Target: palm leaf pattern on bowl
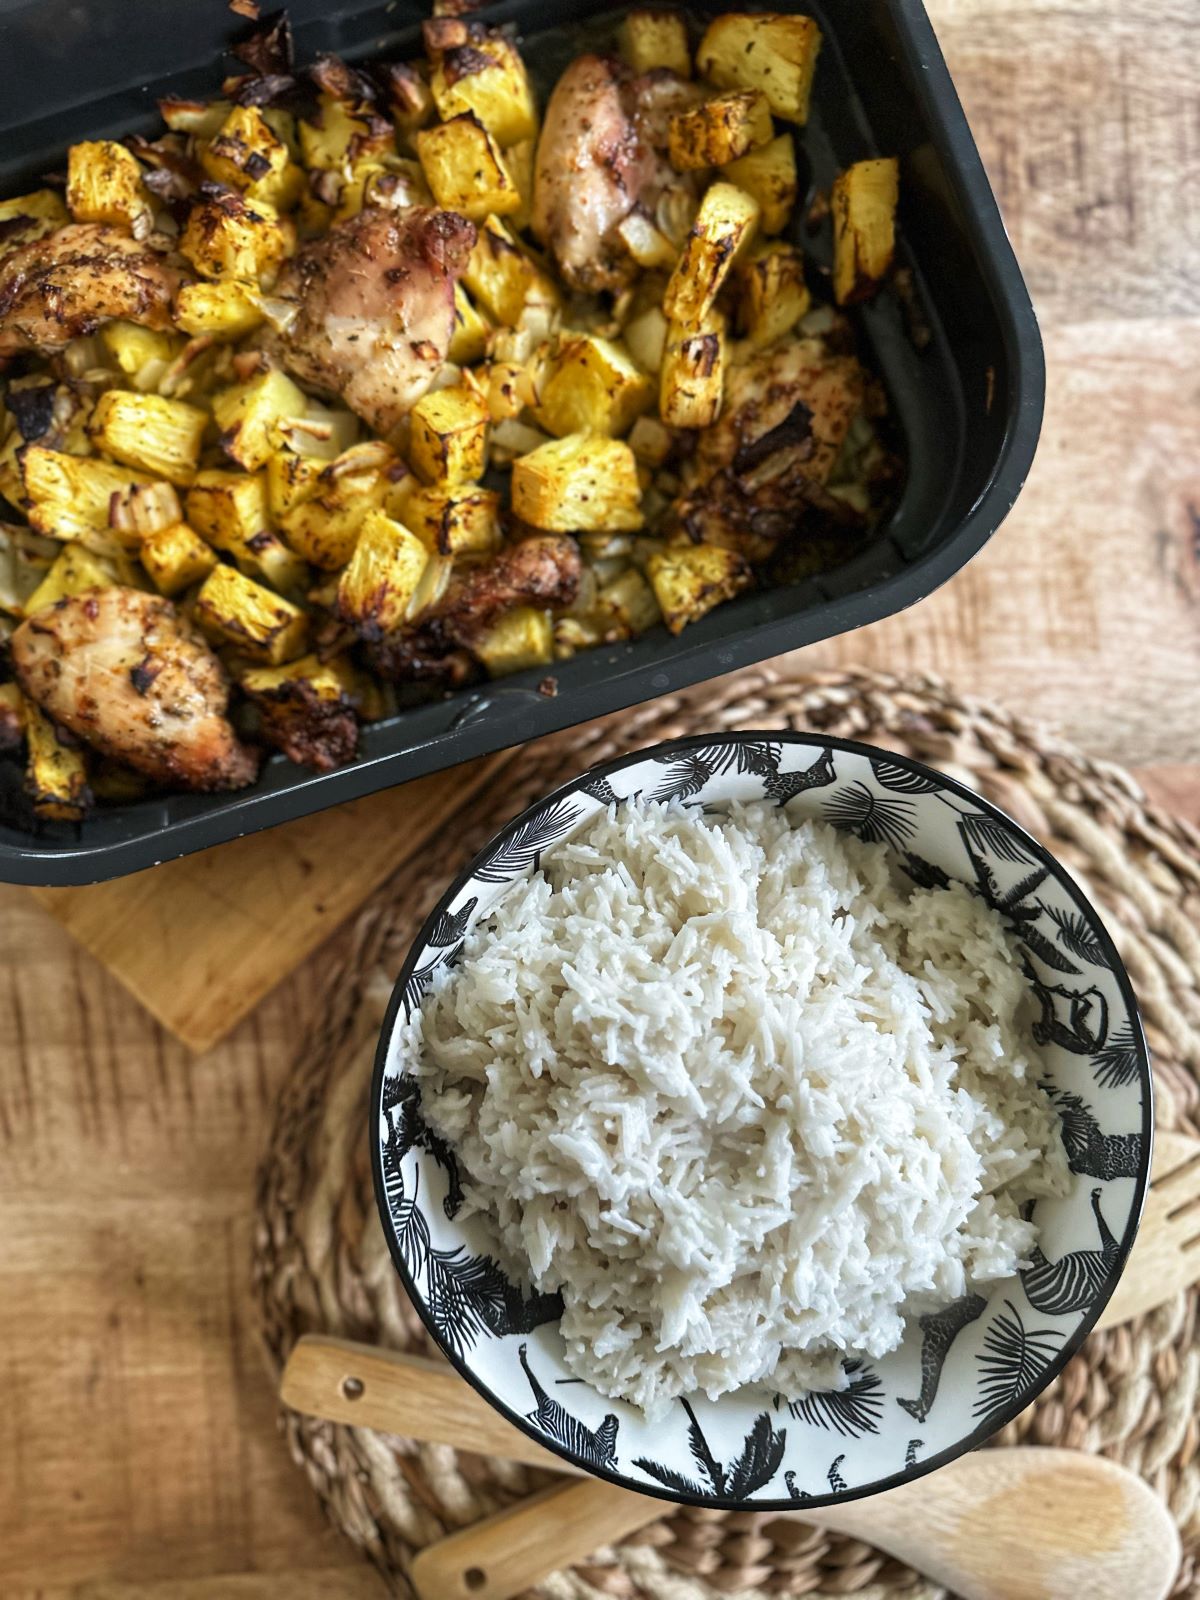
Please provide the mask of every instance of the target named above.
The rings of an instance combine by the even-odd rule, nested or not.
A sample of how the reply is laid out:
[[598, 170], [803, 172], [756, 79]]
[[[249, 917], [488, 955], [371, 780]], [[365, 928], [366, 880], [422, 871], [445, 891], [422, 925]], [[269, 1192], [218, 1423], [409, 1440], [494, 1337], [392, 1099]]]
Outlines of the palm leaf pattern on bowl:
[[824, 820], [841, 831], [853, 833], [864, 842], [887, 844], [900, 850], [916, 833], [915, 805], [908, 800], [877, 794], [865, 782], [856, 781], [831, 799], [824, 808]]
[[926, 794], [938, 792], [942, 785], [933, 778], [911, 770], [898, 763], [873, 757], [870, 763], [876, 781], [883, 787], [898, 793], [911, 794]]
[[478, 897], [472, 896], [457, 912], [443, 911], [428, 938], [427, 943], [430, 948], [442, 949], [457, 943], [465, 937], [471, 917], [478, 902]]
[[1009, 1313], [1000, 1312], [985, 1332], [982, 1351], [976, 1357], [980, 1368], [979, 1391], [973, 1414], [989, 1427], [1001, 1414], [1018, 1406], [1030, 1397], [1030, 1391], [1057, 1355], [1063, 1332], [1053, 1329], [1027, 1330], [1015, 1305], [1007, 1298], [1004, 1303]]
[[981, 853], [990, 853], [1000, 859], [1013, 863], [1029, 862], [1030, 858], [1022, 842], [1009, 823], [1001, 818], [982, 812], [961, 812], [958, 826], [965, 843]]
[[688, 1441], [693, 1459], [703, 1476], [703, 1484], [665, 1465], [646, 1458], [637, 1458], [633, 1464], [667, 1487], [697, 1499], [715, 1497], [742, 1501], [771, 1481], [782, 1463], [786, 1442], [786, 1430], [776, 1430], [768, 1412], [759, 1413], [744, 1439], [740, 1453], [728, 1467], [715, 1458], [692, 1407], [686, 1398], [679, 1400], [689, 1419]]
[[858, 1360], [844, 1362], [844, 1372], [849, 1381], [842, 1390], [810, 1391], [788, 1402], [788, 1410], [793, 1417], [815, 1426], [834, 1431], [846, 1437], [855, 1438], [867, 1433], [878, 1433], [884, 1406], [884, 1398], [881, 1380], [871, 1367]]
[[1139, 1051], [1132, 1024], [1126, 1023], [1093, 1055], [1092, 1066], [1097, 1084], [1103, 1088], [1125, 1087], [1137, 1079]]
[[1051, 906], [1045, 906], [1044, 910], [1057, 927], [1059, 940], [1070, 953], [1090, 964], [1107, 968], [1107, 960], [1096, 936], [1084, 915], [1076, 911], [1063, 911]]
[[521, 822], [487, 859], [476, 868], [474, 876], [478, 881], [488, 883], [505, 883], [528, 870], [537, 868], [542, 852], [552, 843], [567, 833], [582, 814], [582, 810], [566, 797], [541, 809]]
[[402, 1001], [406, 1017], [410, 1019], [419, 1008], [437, 970], [442, 967], [450, 968], [456, 965], [466, 941], [460, 939], [451, 949], [435, 955], [431, 961], [413, 971], [406, 982], [403, 992]]

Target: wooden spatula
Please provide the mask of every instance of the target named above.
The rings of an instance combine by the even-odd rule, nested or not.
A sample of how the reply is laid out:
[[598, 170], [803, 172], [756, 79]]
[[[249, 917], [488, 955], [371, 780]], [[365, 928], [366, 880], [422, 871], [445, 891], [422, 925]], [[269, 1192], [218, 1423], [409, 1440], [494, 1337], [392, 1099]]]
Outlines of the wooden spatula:
[[1137, 1239], [1118, 1286], [1096, 1325], [1097, 1329], [1107, 1329], [1154, 1309], [1200, 1279], [1200, 1140], [1173, 1132], [1159, 1131], [1155, 1136], [1151, 1183]]

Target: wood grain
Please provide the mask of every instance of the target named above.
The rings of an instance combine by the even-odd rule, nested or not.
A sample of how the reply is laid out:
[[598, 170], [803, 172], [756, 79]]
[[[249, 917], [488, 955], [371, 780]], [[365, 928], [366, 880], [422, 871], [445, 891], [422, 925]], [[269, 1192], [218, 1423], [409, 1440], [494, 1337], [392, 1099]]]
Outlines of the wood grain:
[[389, 875], [414, 856], [456, 806], [478, 789], [504, 757], [467, 763], [450, 773], [432, 776], [112, 882], [80, 888], [33, 890], [34, 897], [86, 948], [108, 967], [158, 1020], [195, 1051], [208, 1049], [234, 1027]]
[[[346, 1541], [322, 1524], [306, 1481], [288, 1460], [257, 1354], [246, 1288], [254, 1169], [313, 983], [330, 950], [310, 955], [213, 1050], [195, 1058], [21, 890], [0, 889], [0, 1383], [0, 1594], [7, 1600], [316, 1600], [366, 1600], [383, 1591]], [[1046, 434], [1025, 495], [992, 546], [951, 585], [904, 616], [809, 652], [804, 659], [934, 671], [1054, 725], [1092, 752], [1137, 765], [1156, 796], [1200, 821], [1200, 727], [1197, 527], [1200, 503], [1200, 137], [1200, 8], [1185, 0], [934, 0], [929, 6], [995, 184], [1042, 321], [1050, 369]], [[152, 936], [120, 908], [92, 922], [96, 939], [137, 949]], [[201, 857], [215, 878], [277, 841], [293, 849], [288, 829]], [[406, 790], [377, 803], [402, 833]], [[279, 898], [290, 908], [308, 880], [300, 870]], [[339, 849], [350, 858], [362, 844], [350, 827]]]

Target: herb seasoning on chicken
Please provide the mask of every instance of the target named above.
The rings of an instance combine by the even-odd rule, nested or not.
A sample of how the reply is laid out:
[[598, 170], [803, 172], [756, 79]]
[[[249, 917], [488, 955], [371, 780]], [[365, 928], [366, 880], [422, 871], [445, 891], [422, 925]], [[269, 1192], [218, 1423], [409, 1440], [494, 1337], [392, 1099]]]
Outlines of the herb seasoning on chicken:
[[535, 84], [513, 33], [465, 14], [428, 20], [420, 60], [297, 65], [286, 20], [276, 17], [235, 47], [245, 71], [212, 100], [163, 99], [160, 135], [83, 141], [67, 152], [66, 181], [0, 202], [0, 758], [23, 760], [32, 814], [63, 822], [141, 786], [215, 790], [254, 782], [264, 745], [322, 772], [355, 758], [360, 725], [479, 679], [530, 670], [664, 626], [675, 633], [745, 591], [844, 557], [871, 533], [893, 496], [898, 465], [880, 437], [883, 391], [858, 358], [845, 306], [873, 295], [891, 268], [897, 163], [863, 161], [839, 176], [831, 205], [832, 300], [796, 242], [803, 196], [797, 160], [820, 31], [729, 13], [696, 35], [681, 12], [636, 11], [551, 83]]

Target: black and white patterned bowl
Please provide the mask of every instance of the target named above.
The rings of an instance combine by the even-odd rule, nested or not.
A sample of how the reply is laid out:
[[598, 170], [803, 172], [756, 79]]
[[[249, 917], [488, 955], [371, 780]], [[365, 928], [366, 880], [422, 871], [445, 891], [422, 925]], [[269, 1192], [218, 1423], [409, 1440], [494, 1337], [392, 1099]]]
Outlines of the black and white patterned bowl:
[[[427, 1327], [461, 1374], [515, 1425], [577, 1465], [629, 1488], [690, 1504], [782, 1509], [801, 1499], [816, 1506], [873, 1493], [929, 1471], [979, 1444], [1027, 1406], [1063, 1367], [1098, 1317], [1119, 1278], [1138, 1225], [1151, 1158], [1152, 1096], [1149, 1061], [1129, 980], [1106, 929], [1062, 866], [1008, 817], [964, 786], [911, 760], [863, 745], [803, 733], [736, 733], [671, 741], [593, 769], [526, 811], [501, 831], [452, 884], [418, 934], [396, 986], [379, 1045], [372, 1094], [372, 1154], [377, 1201], [393, 1259]], [[1034, 1030], [1062, 1123], [1073, 1179], [1070, 1195], [1037, 1203], [1040, 1257], [1028, 1271], [920, 1319], [897, 1350], [880, 1361], [847, 1363], [848, 1386], [838, 1393], [775, 1394], [768, 1388], [743, 1388], [715, 1402], [696, 1394], [656, 1422], [576, 1381], [563, 1362], [557, 1296], [525, 1298], [492, 1261], [483, 1219], [457, 1220], [458, 1180], [452, 1152], [426, 1128], [395, 1030], [403, 1009], [417, 1005], [434, 970], [456, 959], [465, 936], [512, 880], [535, 871], [541, 852], [577, 829], [608, 802], [635, 795], [704, 804], [769, 799], [895, 850], [900, 866], [920, 884], [962, 879], [1000, 910], [1023, 945], [1038, 1015]]]

